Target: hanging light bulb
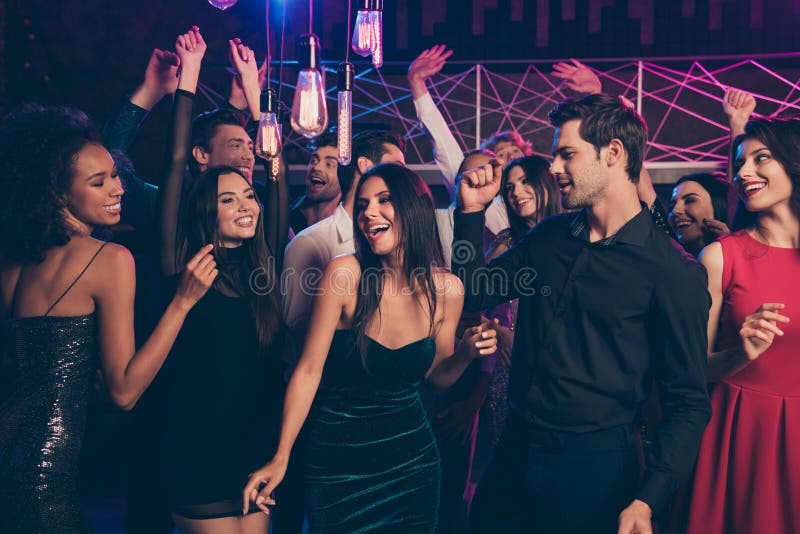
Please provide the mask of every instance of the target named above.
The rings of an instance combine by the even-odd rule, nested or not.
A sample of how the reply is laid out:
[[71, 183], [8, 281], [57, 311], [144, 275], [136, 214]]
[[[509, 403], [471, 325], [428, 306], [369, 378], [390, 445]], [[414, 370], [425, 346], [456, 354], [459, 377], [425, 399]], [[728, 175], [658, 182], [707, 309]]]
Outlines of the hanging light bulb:
[[359, 0], [359, 7], [353, 33], [352, 44], [352, 48], [354, 52], [364, 57], [372, 55], [372, 64], [377, 68], [381, 67], [383, 63], [382, 30], [382, 20], [383, 0]]
[[345, 62], [339, 65], [337, 85], [338, 91], [338, 110], [337, 133], [338, 161], [340, 165], [346, 165], [350, 163], [352, 147], [351, 145], [352, 115], [352, 92], [354, 76], [354, 67], [350, 62]]
[[208, 0], [211, 5], [220, 10], [224, 11], [229, 8], [234, 6], [239, 0]]
[[298, 63], [301, 69], [299, 73], [294, 95], [290, 122], [294, 131], [309, 139], [317, 136], [324, 132], [328, 124], [328, 116], [325, 90], [322, 73], [319, 69], [319, 38], [315, 35], [311, 33], [300, 36], [298, 40]]
[[275, 111], [275, 92], [271, 87], [261, 93], [261, 113], [257, 133], [255, 147], [255, 151], [258, 156], [265, 159], [277, 157], [281, 153], [282, 147], [282, 135], [279, 121]]
[[[273, 182], [277, 182], [279, 179], [281, 167], [281, 160], [280, 156], [275, 156], [270, 159], [270, 168], [269, 179]], [[277, 101], [275, 108], [276, 120], [277, 118], [278, 133], [282, 132], [284, 106], [281, 101]]]

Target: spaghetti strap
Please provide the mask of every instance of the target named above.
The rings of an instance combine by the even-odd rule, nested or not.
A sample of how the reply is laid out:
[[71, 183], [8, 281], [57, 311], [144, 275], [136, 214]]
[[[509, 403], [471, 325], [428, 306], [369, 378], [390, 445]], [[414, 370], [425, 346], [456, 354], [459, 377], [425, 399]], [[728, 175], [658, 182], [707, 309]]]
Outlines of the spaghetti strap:
[[80, 279], [102, 250], [109, 242], [103, 242], [90, 260], [79, 274], [66, 289], [61, 295], [50, 307], [45, 313], [44, 316], [48, 316], [49, 314], [66, 295]]

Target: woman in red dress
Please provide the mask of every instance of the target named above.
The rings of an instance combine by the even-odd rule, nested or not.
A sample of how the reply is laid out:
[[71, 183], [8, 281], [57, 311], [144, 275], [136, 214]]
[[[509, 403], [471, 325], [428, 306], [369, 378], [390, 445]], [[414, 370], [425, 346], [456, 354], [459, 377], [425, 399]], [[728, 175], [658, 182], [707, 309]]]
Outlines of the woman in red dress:
[[744, 228], [705, 247], [699, 259], [707, 267], [712, 301], [709, 322], [709, 381], [713, 383], [711, 396], [713, 416], [703, 437], [691, 495], [687, 532], [728, 534], [762, 532], [785, 534], [800, 532], [800, 356], [800, 314], [800, 234], [800, 120], [761, 120], [748, 122], [744, 135], [734, 140], [734, 184], [749, 223]]

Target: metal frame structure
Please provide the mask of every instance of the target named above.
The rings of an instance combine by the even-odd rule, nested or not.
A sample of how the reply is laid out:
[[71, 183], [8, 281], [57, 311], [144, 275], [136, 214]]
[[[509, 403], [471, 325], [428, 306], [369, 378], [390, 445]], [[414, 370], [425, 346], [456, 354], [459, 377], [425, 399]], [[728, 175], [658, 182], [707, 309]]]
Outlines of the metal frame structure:
[[[745, 57], [739, 56], [680, 58], [587, 60], [601, 79], [605, 92], [622, 95], [630, 99], [647, 121], [650, 131], [646, 160], [649, 169], [684, 169], [711, 168], [724, 164], [728, 156], [729, 133], [721, 103], [726, 87], [737, 87], [752, 93], [757, 100], [756, 116], [781, 116], [800, 115], [800, 53]], [[536, 153], [549, 158], [552, 130], [547, 120], [547, 112], [560, 100], [573, 95], [560, 80], [549, 75], [551, 61], [522, 62], [508, 61], [488, 63], [451, 62], [446, 71], [429, 80], [430, 93], [464, 151], [479, 146], [481, 140], [500, 130], [511, 129], [533, 142]], [[403, 134], [407, 141], [406, 160], [419, 170], [432, 170], [433, 156], [430, 140], [418, 122], [404, 73], [406, 65], [387, 63], [382, 71], [367, 67], [357, 75], [353, 99], [353, 123], [379, 123]], [[304, 148], [307, 141], [287, 128], [284, 146]], [[335, 111], [336, 86], [328, 89], [329, 107]], [[327, 65], [327, 74], [335, 79], [335, 65]], [[293, 85], [283, 82], [287, 96], [293, 89]], [[209, 98], [220, 97], [204, 89]]]

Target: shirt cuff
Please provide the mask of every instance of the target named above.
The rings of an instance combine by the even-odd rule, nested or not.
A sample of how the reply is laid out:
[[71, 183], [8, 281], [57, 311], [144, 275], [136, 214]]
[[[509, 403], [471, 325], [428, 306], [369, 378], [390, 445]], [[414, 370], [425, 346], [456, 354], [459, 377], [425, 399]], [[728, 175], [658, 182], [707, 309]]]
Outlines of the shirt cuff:
[[649, 505], [654, 517], [664, 512], [678, 485], [674, 478], [662, 473], [650, 473], [645, 475], [645, 479], [644, 483], [638, 492], [635, 498], [644, 502]]
[[179, 94], [187, 97], [191, 99], [194, 99], [195, 94], [189, 91], [182, 89], [177, 89], [175, 93], [177, 95]]

